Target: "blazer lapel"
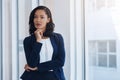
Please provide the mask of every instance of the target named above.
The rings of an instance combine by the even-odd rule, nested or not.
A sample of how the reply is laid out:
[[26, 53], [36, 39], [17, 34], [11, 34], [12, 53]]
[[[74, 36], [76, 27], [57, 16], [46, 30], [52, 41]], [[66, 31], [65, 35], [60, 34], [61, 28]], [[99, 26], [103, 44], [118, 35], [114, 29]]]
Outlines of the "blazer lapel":
[[55, 40], [55, 36], [53, 34], [51, 37], [50, 35], [50, 40], [53, 48], [53, 52], [52, 59], [54, 59], [54, 58], [57, 53], [57, 45]]

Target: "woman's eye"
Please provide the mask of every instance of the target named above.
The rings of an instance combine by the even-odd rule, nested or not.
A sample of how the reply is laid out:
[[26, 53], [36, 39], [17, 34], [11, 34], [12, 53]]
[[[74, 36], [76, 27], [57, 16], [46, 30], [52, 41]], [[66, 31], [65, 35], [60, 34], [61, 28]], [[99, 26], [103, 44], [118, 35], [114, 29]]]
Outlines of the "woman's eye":
[[41, 19], [44, 19], [44, 17], [41, 17]]
[[37, 18], [37, 16], [34, 16], [34, 18]]

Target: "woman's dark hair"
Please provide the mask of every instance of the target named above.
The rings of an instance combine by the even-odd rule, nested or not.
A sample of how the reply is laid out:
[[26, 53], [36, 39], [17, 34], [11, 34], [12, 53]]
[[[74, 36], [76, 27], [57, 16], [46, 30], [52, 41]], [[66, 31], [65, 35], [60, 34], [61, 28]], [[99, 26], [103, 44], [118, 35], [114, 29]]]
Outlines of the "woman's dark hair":
[[36, 11], [39, 10], [44, 10], [48, 18], [50, 18], [50, 20], [48, 24], [47, 22], [46, 29], [46, 30], [43, 34], [43, 36], [50, 37], [52, 33], [54, 30], [55, 25], [54, 24], [52, 18], [51, 12], [47, 7], [43, 6], [39, 6], [34, 9], [32, 11], [29, 17], [29, 33], [30, 35], [34, 34], [34, 32], [36, 29], [34, 25], [34, 21], [33, 23], [34, 19], [34, 16]]

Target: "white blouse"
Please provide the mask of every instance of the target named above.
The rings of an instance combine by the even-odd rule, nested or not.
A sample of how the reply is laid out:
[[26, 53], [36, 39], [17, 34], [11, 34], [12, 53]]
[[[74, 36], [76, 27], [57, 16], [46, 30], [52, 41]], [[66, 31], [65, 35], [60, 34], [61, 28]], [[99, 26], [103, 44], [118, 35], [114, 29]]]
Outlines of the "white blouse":
[[42, 47], [40, 53], [40, 63], [44, 62], [49, 61], [52, 59], [53, 52], [53, 48], [51, 43], [50, 38], [46, 38], [48, 39], [42, 39], [40, 42], [42, 43]]

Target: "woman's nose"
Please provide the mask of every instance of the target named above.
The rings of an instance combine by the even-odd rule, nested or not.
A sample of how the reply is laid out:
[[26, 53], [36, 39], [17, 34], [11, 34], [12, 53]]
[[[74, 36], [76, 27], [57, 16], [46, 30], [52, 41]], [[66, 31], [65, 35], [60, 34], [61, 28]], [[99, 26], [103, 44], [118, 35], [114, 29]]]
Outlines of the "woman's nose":
[[41, 19], [39, 18], [37, 18], [37, 21], [41, 21]]

